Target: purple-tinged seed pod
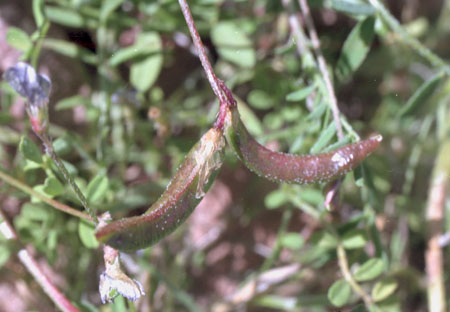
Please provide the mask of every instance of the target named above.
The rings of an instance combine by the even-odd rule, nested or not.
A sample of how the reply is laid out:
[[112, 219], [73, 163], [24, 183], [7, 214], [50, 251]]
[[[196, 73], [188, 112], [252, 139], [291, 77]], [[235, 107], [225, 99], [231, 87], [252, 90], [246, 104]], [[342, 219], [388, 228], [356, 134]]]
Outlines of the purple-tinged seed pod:
[[377, 148], [382, 140], [382, 135], [375, 135], [366, 140], [344, 146], [331, 152], [313, 155], [298, 155], [274, 152], [259, 144], [249, 133], [240, 119], [237, 108], [233, 107], [228, 110], [225, 120], [224, 131], [225, 136], [228, 142], [238, 157], [250, 170], [263, 177], [276, 182], [295, 183], [302, 184], [326, 182], [334, 179], [354, 169], [372, 152]]
[[213, 128], [204, 134], [198, 143], [192, 148], [168, 185], [166, 190], [156, 202], [142, 215], [118, 220], [98, 228], [95, 233], [97, 240], [122, 251], [132, 251], [148, 247], [157, 242], [172, 232], [186, 220], [201, 200], [212, 183], [222, 163], [222, 150], [225, 144], [222, 131]]

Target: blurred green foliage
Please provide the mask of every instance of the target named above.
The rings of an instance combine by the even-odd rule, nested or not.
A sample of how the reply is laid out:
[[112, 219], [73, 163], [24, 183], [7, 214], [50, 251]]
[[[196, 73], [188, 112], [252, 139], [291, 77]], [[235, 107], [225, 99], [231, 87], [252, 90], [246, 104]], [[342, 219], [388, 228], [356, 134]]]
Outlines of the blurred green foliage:
[[[259, 179], [241, 166], [229, 151], [219, 181], [231, 195], [231, 203], [224, 203], [217, 194], [217, 205], [222, 206], [219, 218], [206, 217], [221, 233], [205, 247], [200, 248], [190, 232], [196, 223], [189, 223], [156, 246], [124, 258], [125, 267], [142, 281], [147, 294], [136, 306], [140, 311], [328, 311], [334, 307], [345, 307], [345, 311], [363, 311], [367, 309], [338, 266], [337, 247], [345, 248], [350, 272], [362, 290], [372, 298], [374, 311], [424, 311], [426, 304], [423, 264], [425, 237], [424, 212], [431, 169], [441, 138], [446, 135], [450, 82], [443, 68], [432, 67], [414, 47], [404, 44], [399, 33], [393, 32], [375, 8], [363, 0], [309, 1], [320, 38], [322, 50], [335, 85], [345, 136], [339, 141], [329, 104], [329, 95], [310, 42], [298, 42], [294, 32], [307, 30], [289, 23], [299, 15], [298, 3], [259, 0], [253, 1], [197, 0], [189, 2], [196, 24], [208, 50], [217, 75], [226, 82], [238, 100], [243, 121], [260, 142], [280, 151], [303, 154], [325, 152], [378, 131], [384, 138], [381, 148], [353, 173], [344, 177], [337, 202], [328, 210], [325, 206], [325, 185], [278, 185]], [[29, 33], [18, 25], [9, 28], [5, 38], [10, 46], [22, 52], [21, 58], [47, 69], [53, 83], [50, 119], [55, 148], [91, 204], [101, 212], [110, 211], [114, 218], [137, 214], [156, 200], [192, 145], [214, 122], [218, 107], [195, 53], [177, 1], [103, 0], [34, 0], [22, 5], [30, 6], [36, 27]], [[68, 283], [63, 293], [86, 311], [123, 311], [133, 304], [120, 299], [101, 307], [96, 285], [102, 265], [91, 225], [55, 210], [44, 203], [2, 183], [1, 195], [19, 200], [10, 216], [22, 242], [32, 244]], [[5, 82], [0, 83], [0, 137], [2, 170], [47, 196], [75, 207], [81, 206], [51, 159], [44, 155], [27, 122], [10, 116], [17, 97]], [[396, 16], [408, 16], [403, 22], [407, 31], [439, 54], [448, 54], [448, 47], [439, 43], [450, 35], [448, 24], [450, 1], [437, 8], [426, 4], [397, 6]], [[297, 272], [263, 288], [257, 276], [293, 263], [301, 264]], [[12, 253], [5, 241], [0, 240], [0, 274], [5, 274]], [[258, 285], [250, 295], [240, 293], [250, 282]], [[445, 230], [449, 230], [450, 220], [446, 215]], [[213, 253], [222, 250], [222, 258]]]

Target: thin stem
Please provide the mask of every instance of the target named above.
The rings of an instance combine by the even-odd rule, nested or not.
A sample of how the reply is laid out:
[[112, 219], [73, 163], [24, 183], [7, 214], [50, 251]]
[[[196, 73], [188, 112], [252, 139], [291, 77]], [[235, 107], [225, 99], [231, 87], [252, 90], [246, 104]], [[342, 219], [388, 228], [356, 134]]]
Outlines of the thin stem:
[[215, 94], [219, 101], [220, 106], [219, 110], [219, 114], [215, 126], [216, 128], [221, 129], [223, 126], [223, 120], [226, 106], [229, 105], [225, 96], [223, 95], [220, 80], [216, 76], [207, 56], [206, 50], [202, 42], [199, 34], [196, 27], [187, 2], [186, 0], [179, 0], [180, 6], [188, 27], [194, 44], [198, 53], [200, 60], [209, 82]]
[[413, 185], [415, 178], [417, 167], [418, 167], [423, 148], [428, 137], [433, 121], [433, 117], [429, 115], [424, 118], [418, 136], [417, 141], [413, 147], [409, 157], [408, 162], [405, 173], [404, 184], [403, 182], [402, 192], [404, 196], [410, 196]]
[[350, 134], [358, 141], [360, 140], [360, 136], [359, 135], [353, 128], [346, 119], [345, 116], [342, 116], [341, 121], [343, 126], [349, 134]]
[[[445, 210], [446, 191], [449, 184], [450, 168], [450, 160], [449, 156], [450, 150], [450, 138], [447, 131], [441, 145], [434, 168], [428, 196], [428, 200], [426, 209], [427, 237], [427, 249], [425, 257], [425, 262], [428, 285], [428, 310], [432, 312], [439, 312], [446, 311], [446, 301], [444, 279], [443, 255], [439, 240], [442, 235]], [[450, 129], [449, 124], [446, 129]]]
[[30, 195], [40, 199], [56, 209], [66, 213], [88, 221], [92, 221], [90, 216], [78, 210], [66, 205], [52, 199], [34, 190], [30, 187], [0, 170], [0, 179]]
[[433, 66], [438, 67], [443, 69], [447, 75], [450, 75], [450, 66], [441, 58], [435, 54], [407, 32], [389, 11], [385, 7], [379, 0], [368, 0], [370, 4], [374, 7], [381, 16], [385, 22], [389, 25], [392, 30], [396, 32], [405, 43], [409, 45], [415, 50], [423, 57], [429, 61]]
[[56, 153], [55, 153], [52, 142], [47, 134], [39, 135], [39, 136], [45, 148], [47, 154], [50, 156], [62, 173], [65, 179], [69, 184], [77, 196], [83, 206], [88, 213], [95, 224], [98, 224], [98, 220], [96, 216], [95, 211], [90, 208], [88, 204], [86, 199], [81, 191], [78, 186], [68, 172], [62, 161]]
[[429, 191], [429, 195], [426, 216], [428, 227], [428, 246], [425, 257], [427, 278], [428, 282], [428, 310], [431, 312], [441, 312], [446, 311], [446, 307], [445, 290], [443, 274], [443, 255], [442, 250], [439, 244], [439, 239], [442, 233], [442, 224], [444, 216], [444, 212], [446, 188], [449, 180], [441, 174], [433, 179], [431, 187]]
[[260, 272], [262, 272], [266, 271], [272, 267], [274, 263], [278, 258], [280, 254], [281, 250], [281, 237], [287, 230], [287, 228], [292, 217], [293, 212], [293, 208], [287, 208], [283, 213], [277, 235], [277, 239], [274, 246], [272, 251], [268, 258], [266, 258], [266, 259], [261, 267]]
[[18, 240], [18, 236], [11, 224], [8, 222], [2, 210], [0, 210], [0, 232], [4, 237], [7, 240], [14, 240], [14, 241]]
[[[293, 1], [289, 0], [283, 0], [282, 3], [284, 8], [288, 11], [289, 17], [289, 23], [291, 32], [291, 36], [295, 39], [295, 44], [298, 54], [303, 58], [310, 59], [314, 60], [314, 56], [309, 48], [306, 44], [307, 41], [306, 36], [300, 24], [294, 8]], [[307, 107], [310, 108], [314, 106], [314, 92], [306, 98]]]
[[334, 89], [327, 66], [325, 59], [321, 51], [320, 46], [320, 41], [311, 16], [309, 6], [306, 0], [298, 0], [301, 10], [304, 20], [305, 18], [306, 25], [308, 29], [310, 39], [318, 62], [319, 68], [322, 74], [327, 90], [330, 106], [333, 113], [333, 118], [336, 126], [338, 138], [341, 140], [344, 136], [340, 119], [340, 114]]
[[355, 280], [352, 275], [349, 268], [346, 251], [340, 243], [337, 248], [337, 253], [339, 266], [342, 273], [345, 279], [350, 285], [355, 293], [357, 293], [363, 300], [367, 308], [372, 309], [373, 307], [372, 299], [362, 288]]
[[25, 249], [21, 249], [18, 253], [18, 257], [22, 263], [38, 283], [44, 291], [49, 297], [57, 306], [61, 310], [65, 312], [79, 312], [80, 310], [75, 307], [50, 281], [48, 278], [40, 268], [38, 264], [28, 251]]
[[42, 47], [43, 41], [47, 33], [50, 26], [50, 21], [46, 20], [41, 27], [40, 30], [39, 36], [35, 43], [35, 46], [32, 51], [31, 60], [31, 65], [35, 68], [37, 68], [37, 64], [40, 54]]
[[[59, 309], [65, 312], [80, 312], [51, 282], [42, 270], [40, 269], [38, 264], [26, 248], [21, 248], [18, 254], [19, 259], [26, 268], [31, 274], [51, 300], [57, 305]], [[20, 243], [18, 240], [18, 236], [11, 224], [7, 221], [2, 211], [0, 209], [0, 233], [7, 239], [15, 242], [20, 245]]]

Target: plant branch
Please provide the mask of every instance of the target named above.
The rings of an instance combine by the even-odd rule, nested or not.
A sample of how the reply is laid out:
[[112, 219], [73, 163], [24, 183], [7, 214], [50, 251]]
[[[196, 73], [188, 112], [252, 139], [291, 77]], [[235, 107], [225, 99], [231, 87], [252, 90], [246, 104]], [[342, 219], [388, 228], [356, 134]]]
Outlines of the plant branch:
[[[310, 50], [306, 45], [307, 40], [306, 35], [303, 30], [299, 22], [299, 20], [296, 14], [295, 8], [293, 4], [293, 1], [289, 0], [283, 0], [282, 3], [283, 7], [288, 11], [289, 17], [289, 24], [291, 32], [291, 36], [295, 39], [295, 44], [298, 54], [304, 59], [310, 59], [314, 60], [314, 56]], [[314, 100], [315, 92], [307, 96], [306, 101], [308, 109], [314, 107]], [[291, 40], [291, 38], [288, 39]]]
[[35, 68], [37, 68], [37, 65], [40, 54], [42, 47], [44, 39], [50, 27], [50, 23], [47, 19], [41, 26], [39, 30], [39, 36], [34, 43], [34, 47], [31, 51], [31, 61], [30, 59], [31, 65]]
[[373, 307], [373, 303], [371, 298], [354, 279], [350, 271], [348, 263], [347, 256], [346, 252], [343, 246], [340, 243], [337, 248], [337, 253], [339, 266], [342, 273], [345, 279], [349, 284], [355, 293], [357, 293], [362, 299], [369, 310]]
[[186, 0], [179, 0], [179, 3], [195, 46], [202, 65], [212, 89], [219, 101], [220, 106], [219, 111], [216, 122], [214, 126], [218, 129], [222, 129], [225, 116], [225, 108], [231, 104], [227, 102], [227, 99], [222, 92], [221, 81], [217, 78], [211, 65], [208, 58], [206, 50], [203, 44], [194, 22], [189, 6]]
[[286, 233], [289, 223], [292, 217], [293, 211], [292, 207], [289, 207], [283, 212], [281, 221], [278, 230], [277, 234], [277, 238], [271, 253], [265, 260], [260, 269], [261, 273], [268, 270], [272, 267], [274, 263], [279, 257], [282, 247], [281, 243], [281, 239], [282, 235]]
[[54, 151], [53, 144], [49, 136], [45, 133], [41, 135], [36, 133], [41, 140], [45, 148], [46, 153], [50, 156], [64, 176], [64, 178], [69, 184], [72, 189], [73, 190], [83, 206], [90, 216], [90, 219], [94, 221], [95, 224], [98, 224], [98, 220], [96, 216], [94, 211], [90, 208], [85, 197], [72, 177], [71, 177], [62, 161], [59, 157]]
[[7, 240], [11, 240], [16, 241], [18, 240], [18, 236], [11, 224], [8, 222], [2, 210], [0, 208], [0, 234], [2, 234], [6, 239]]
[[331, 76], [328, 70], [326, 62], [320, 48], [320, 41], [310, 13], [310, 9], [308, 4], [306, 0], [298, 0], [304, 20], [305, 20], [312, 46], [318, 62], [319, 68], [322, 74], [326, 87], [328, 95], [330, 106], [333, 114], [333, 118], [336, 126], [338, 138], [341, 140], [345, 137], [344, 136], [340, 119], [340, 114], [334, 89], [333, 85], [331, 81]]
[[40, 199], [56, 209], [66, 213], [88, 221], [92, 221], [90, 216], [80, 211], [50, 198], [36, 191], [27, 185], [16, 179], [10, 176], [4, 172], [0, 170], [0, 179], [13, 186], [30, 195]]
[[[59, 309], [65, 312], [79, 312], [79, 310], [53, 285], [49, 279], [45, 274], [40, 268], [38, 264], [26, 247], [20, 249], [18, 253], [19, 259], [28, 271], [34, 278], [44, 291], [49, 297], [56, 305]], [[0, 233], [8, 240], [16, 241], [19, 245], [18, 236], [11, 224], [7, 221], [2, 211], [0, 209]]]
[[428, 310], [432, 312], [439, 312], [446, 311], [446, 301], [444, 281], [443, 254], [439, 241], [443, 231], [443, 225], [445, 210], [446, 191], [449, 184], [450, 168], [450, 159], [448, 155], [450, 154], [450, 137], [446, 134], [437, 157], [436, 164], [435, 164], [428, 194], [428, 200], [426, 210], [427, 233], [428, 245], [425, 257], [425, 262], [428, 285]]
[[443, 69], [447, 75], [450, 75], [450, 67], [447, 62], [446, 62], [426, 47], [415, 38], [408, 33], [389, 11], [385, 7], [379, 0], [368, 0], [369, 3], [376, 9], [379, 14], [392, 30], [399, 34], [401, 39], [419, 53], [423, 57], [429, 61], [433, 66]]
[[25, 266], [28, 271], [34, 278], [44, 291], [58, 307], [61, 310], [65, 312], [79, 312], [80, 310], [75, 307], [50, 281], [41, 269], [36, 261], [26, 249], [22, 249], [18, 252], [18, 256], [23, 265]]

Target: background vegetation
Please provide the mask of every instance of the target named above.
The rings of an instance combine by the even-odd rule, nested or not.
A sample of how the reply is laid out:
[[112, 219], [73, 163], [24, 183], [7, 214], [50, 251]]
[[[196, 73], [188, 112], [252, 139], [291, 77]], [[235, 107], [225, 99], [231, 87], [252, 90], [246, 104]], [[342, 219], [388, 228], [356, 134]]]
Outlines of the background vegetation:
[[[427, 304], [427, 296], [442, 305], [448, 300], [440, 295], [449, 273], [440, 269], [450, 260], [444, 234], [450, 229], [449, 200], [445, 193], [450, 170], [446, 163], [449, 140], [449, 68], [437, 55], [449, 55], [450, 22], [450, 1], [388, 1], [384, 3], [403, 26], [399, 26], [377, 0], [309, 0], [311, 14], [304, 14], [296, 1], [189, 0], [189, 5], [218, 77], [224, 80], [238, 99], [242, 120], [259, 141], [274, 150], [303, 154], [327, 151], [376, 132], [385, 137], [381, 147], [359, 168], [346, 176], [330, 209], [324, 207], [326, 185], [279, 185], [255, 176], [244, 167], [228, 149], [221, 173], [205, 199], [182, 227], [154, 247], [121, 257], [127, 272], [142, 283], [147, 294], [134, 304], [118, 297], [115, 302], [101, 306], [97, 280], [103, 269], [103, 257], [90, 225], [51, 206], [3, 181], [0, 192], [2, 217], [13, 225], [20, 239], [52, 281], [78, 308], [88, 311], [288, 311], [421, 311], [441, 309]], [[56, 150], [90, 202], [99, 212], [110, 211], [114, 218], [139, 214], [157, 199], [189, 149], [214, 121], [218, 107], [193, 48], [178, 2], [171, 0], [147, 1], [104, 0], [1, 1], [0, 5], [0, 73], [23, 58], [51, 78], [50, 129]], [[4, 81], [0, 84], [0, 157], [2, 172], [42, 194], [73, 207], [83, 208], [50, 158], [45, 155], [24, 114], [24, 102]], [[0, 311], [50, 311], [55, 306], [16, 259], [17, 244], [0, 239]], [[319, 62], [322, 54], [334, 85], [344, 135], [339, 139], [330, 104], [332, 98]], [[313, 20], [319, 38], [321, 54], [316, 47], [305, 17]], [[431, 255], [431, 270], [426, 270], [425, 256]]]

